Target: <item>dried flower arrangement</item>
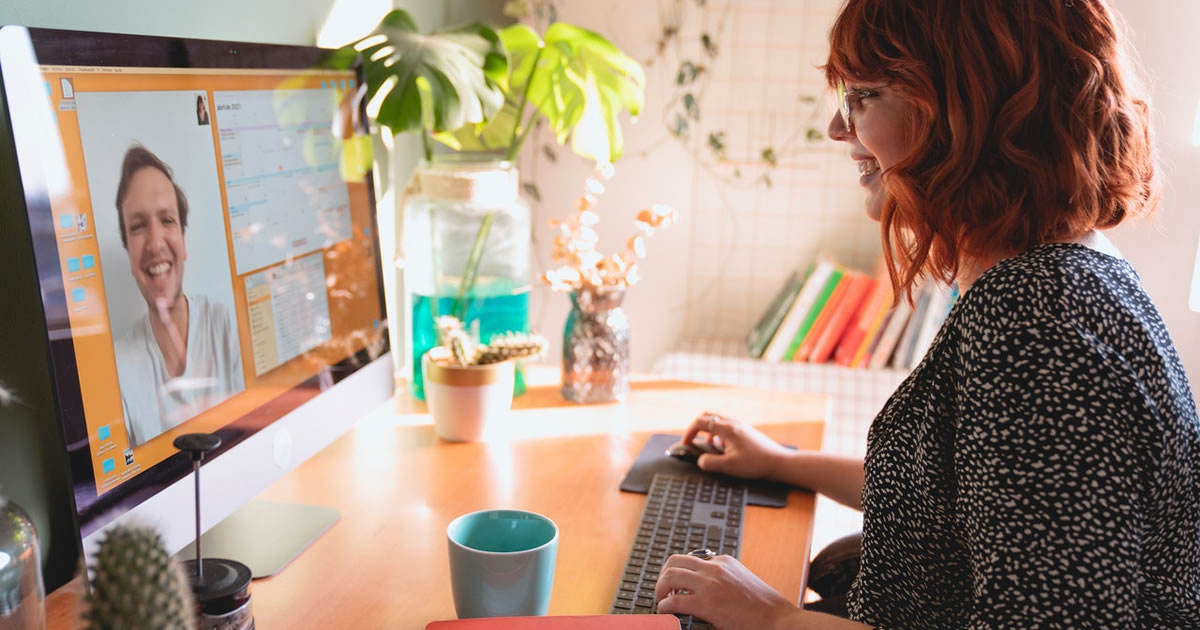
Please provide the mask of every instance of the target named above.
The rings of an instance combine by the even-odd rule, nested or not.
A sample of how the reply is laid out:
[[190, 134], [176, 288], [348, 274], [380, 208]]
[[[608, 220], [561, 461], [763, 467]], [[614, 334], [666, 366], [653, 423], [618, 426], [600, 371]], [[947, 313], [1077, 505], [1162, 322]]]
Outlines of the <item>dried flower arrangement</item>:
[[541, 279], [553, 289], [560, 291], [607, 291], [627, 288], [639, 282], [638, 262], [646, 256], [645, 240], [657, 231], [678, 223], [678, 214], [674, 208], [657, 204], [638, 213], [635, 219], [636, 232], [626, 243], [625, 249], [606, 257], [595, 250], [599, 239], [594, 227], [600, 220], [594, 208], [605, 189], [601, 179], [610, 179], [613, 174], [612, 164], [605, 164], [599, 171], [600, 179], [594, 176], [587, 179], [585, 193], [577, 200], [575, 214], [564, 220], [552, 219], [550, 224], [560, 231], [555, 238], [552, 254], [552, 262], [561, 265], [544, 273]]
[[462, 321], [453, 316], [439, 316], [435, 322], [440, 345], [430, 350], [430, 359], [442, 364], [463, 367], [487, 365], [506, 361], [533, 357], [541, 354], [546, 350], [547, 342], [541, 335], [526, 333], [509, 333], [495, 336], [486, 344], [476, 344], [464, 329]]

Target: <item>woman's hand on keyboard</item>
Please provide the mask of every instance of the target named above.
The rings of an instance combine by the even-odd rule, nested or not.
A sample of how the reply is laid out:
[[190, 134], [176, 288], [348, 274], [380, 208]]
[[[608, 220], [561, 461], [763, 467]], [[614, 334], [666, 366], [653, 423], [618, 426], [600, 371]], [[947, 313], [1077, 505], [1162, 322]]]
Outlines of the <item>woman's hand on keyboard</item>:
[[691, 422], [682, 439], [682, 444], [690, 444], [698, 436], [704, 435], [715, 450], [724, 452], [703, 454], [696, 461], [701, 470], [750, 479], [768, 479], [777, 477], [778, 467], [790, 451], [748, 424], [716, 414], [706, 412]]
[[687, 555], [673, 555], [665, 562], [656, 585], [655, 595], [660, 613], [687, 614], [706, 621], [720, 630], [751, 629], [765, 629], [786, 627], [784, 620], [800, 614], [800, 610], [750, 571], [736, 559], [727, 555], [716, 556], [709, 560]]

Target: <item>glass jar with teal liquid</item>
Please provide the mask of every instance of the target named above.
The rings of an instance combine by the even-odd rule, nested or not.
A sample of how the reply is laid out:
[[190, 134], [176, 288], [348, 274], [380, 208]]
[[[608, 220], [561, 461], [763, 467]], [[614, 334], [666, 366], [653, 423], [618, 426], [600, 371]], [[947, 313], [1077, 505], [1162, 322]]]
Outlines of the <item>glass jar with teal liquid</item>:
[[[408, 324], [411, 339], [409, 355], [412, 393], [419, 399], [425, 399], [420, 367], [422, 355], [437, 344], [434, 318], [443, 315], [454, 315], [463, 321], [465, 327], [480, 343], [487, 343], [495, 334], [529, 331], [529, 294], [531, 285], [530, 210], [518, 196], [518, 170], [507, 161], [467, 161], [456, 156], [420, 166], [406, 190], [403, 212], [402, 255], [404, 287], [411, 310]], [[516, 370], [515, 395], [526, 390], [521, 369]]]

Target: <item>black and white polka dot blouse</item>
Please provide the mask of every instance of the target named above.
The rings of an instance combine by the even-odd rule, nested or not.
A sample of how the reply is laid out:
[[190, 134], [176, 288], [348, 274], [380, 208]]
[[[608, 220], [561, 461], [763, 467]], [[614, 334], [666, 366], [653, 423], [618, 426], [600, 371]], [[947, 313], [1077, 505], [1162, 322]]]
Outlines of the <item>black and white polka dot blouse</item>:
[[920, 365], [889, 400], [870, 428], [863, 496], [864, 530], [862, 568], [848, 598], [852, 618], [883, 628], [1200, 628], [1200, 431], [1195, 400], [1167, 330], [1132, 268], [1124, 261], [1078, 244], [1045, 245], [1004, 261], [984, 273], [955, 306]]

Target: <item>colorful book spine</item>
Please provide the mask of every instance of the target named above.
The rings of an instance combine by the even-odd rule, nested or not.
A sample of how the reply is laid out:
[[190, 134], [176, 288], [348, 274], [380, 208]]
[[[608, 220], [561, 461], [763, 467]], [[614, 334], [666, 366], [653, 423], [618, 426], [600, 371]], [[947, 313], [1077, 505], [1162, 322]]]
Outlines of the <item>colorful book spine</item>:
[[860, 366], [854, 367], [869, 367], [870, 361], [874, 354], [896, 310], [895, 308], [890, 308], [886, 313], [873, 339], [870, 344]]
[[797, 362], [803, 362], [807, 361], [838, 306], [845, 295], [854, 277], [852, 272], [843, 271], [824, 300], [819, 299], [814, 306], [814, 311], [810, 313], [811, 323], [806, 330], [802, 328], [804, 336], [799, 342], [792, 340], [796, 345], [796, 350], [786, 360]]
[[930, 298], [919, 333], [915, 341], [913, 354], [908, 363], [908, 369], [915, 369], [920, 363], [941, 327], [950, 308], [950, 297], [948, 288], [940, 285], [930, 285]]
[[[787, 352], [784, 356], [784, 361], [795, 361], [801, 345], [812, 336], [820, 335], [820, 327], [817, 323], [824, 324], [821, 313], [827, 313], [826, 308], [833, 295], [837, 292], [847, 272], [837, 265], [827, 283], [821, 290], [809, 311], [792, 340], [791, 346], [787, 346]], [[812, 343], [816, 343], [816, 338], [812, 338]]]
[[805, 281], [803, 287], [790, 306], [787, 313], [772, 338], [763, 354], [763, 359], [776, 362], [783, 360], [793, 339], [799, 330], [817, 298], [822, 292], [835, 270], [835, 266], [831, 261], [824, 260], [817, 263]]
[[874, 288], [865, 301], [857, 316], [852, 321], [834, 353], [834, 362], [847, 367], [863, 367], [868, 353], [877, 338], [891, 307], [892, 297], [892, 290], [886, 267], [881, 264], [876, 269]]
[[879, 340], [871, 351], [868, 367], [875, 369], [883, 368], [887, 366], [892, 355], [913, 311], [906, 299], [901, 299], [891, 312], [886, 325], [880, 335]]
[[918, 295], [914, 296], [913, 312], [909, 319], [895, 351], [892, 365], [897, 369], [906, 370], [910, 369], [909, 365], [912, 357], [916, 339], [920, 331], [930, 299], [931, 288], [927, 285], [915, 290]]
[[811, 265], [803, 272], [797, 270], [792, 272], [775, 296], [768, 307], [747, 337], [747, 348], [753, 358], [761, 358], [787, 313], [792, 303], [800, 292], [804, 282], [815, 266]]
[[874, 278], [864, 274], [855, 274], [850, 284], [815, 346], [809, 359], [812, 363], [823, 363], [828, 361], [848, 330], [850, 325], [861, 312], [866, 300], [873, 292], [876, 282]]

